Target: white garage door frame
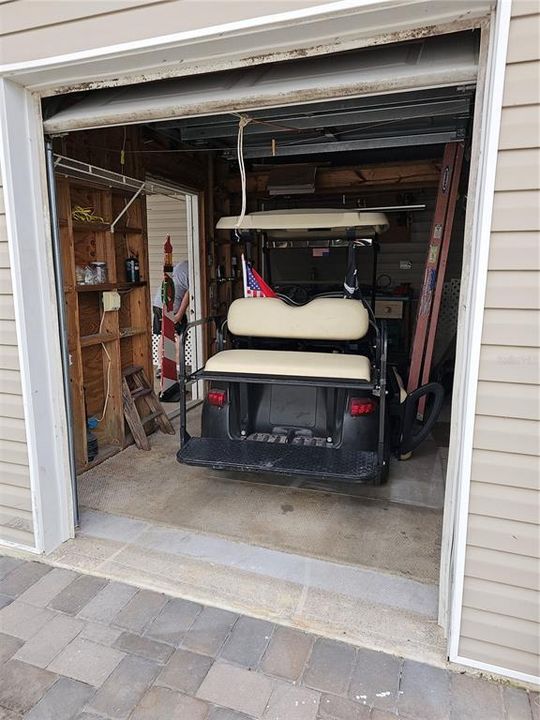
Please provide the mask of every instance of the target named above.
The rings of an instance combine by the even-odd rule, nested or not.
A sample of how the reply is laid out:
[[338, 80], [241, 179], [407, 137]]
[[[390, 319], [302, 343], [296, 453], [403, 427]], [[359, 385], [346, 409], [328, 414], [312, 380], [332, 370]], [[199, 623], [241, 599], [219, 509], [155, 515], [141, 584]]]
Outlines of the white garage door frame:
[[[361, 28], [361, 13], [380, 11], [380, 28], [371, 28], [371, 37], [382, 43], [404, 39], [398, 14], [405, 9], [417, 24], [417, 37], [481, 25], [490, 45], [484, 44], [484, 63], [481, 69], [482, 112], [477, 109], [469, 201], [466, 247], [468, 265], [462, 296], [456, 372], [458, 392], [454, 395], [451, 445], [449, 463], [442, 584], [441, 622], [449, 629], [449, 659], [495, 672], [501, 670], [465, 659], [458, 655], [474, 417], [498, 139], [511, 1], [498, 0], [485, 20], [477, 20], [486, 10], [486, 3], [468, 2], [469, 12], [460, 4], [433, 3], [421, 0], [351, 0], [273, 16], [194, 33], [192, 38], [156, 38], [151, 42], [109, 48], [0, 69], [0, 151], [21, 370], [30, 469], [37, 553], [49, 552], [74, 534], [58, 318], [56, 312], [55, 287], [47, 193], [45, 159], [40, 103], [41, 95], [64, 91], [73, 79], [73, 66], [79, 67], [80, 82], [99, 83], [92, 66], [105, 59], [109, 73], [118, 65], [115, 83], [132, 82], [134, 77], [150, 77], [155, 68], [146, 66], [148, 53], [203, 40], [209, 60], [206, 68], [212, 68], [212, 37], [219, 43], [228, 37], [248, 37], [264, 29], [266, 41], [278, 43], [284, 28], [294, 30], [297, 48], [304, 46], [304, 54], [321, 53], [320, 43], [306, 49], [302, 34], [311, 19], [325, 19], [329, 24], [354, 12]], [[350, 36], [341, 46], [337, 38], [330, 38], [324, 47], [327, 52], [373, 44], [368, 36], [358, 36], [356, 46]], [[441, 6], [446, 6], [446, 25], [437, 26]], [[121, 71], [127, 57], [131, 63], [129, 73]], [[394, 11], [398, 19], [395, 28], [392, 22]], [[450, 613], [445, 601], [451, 597]]]

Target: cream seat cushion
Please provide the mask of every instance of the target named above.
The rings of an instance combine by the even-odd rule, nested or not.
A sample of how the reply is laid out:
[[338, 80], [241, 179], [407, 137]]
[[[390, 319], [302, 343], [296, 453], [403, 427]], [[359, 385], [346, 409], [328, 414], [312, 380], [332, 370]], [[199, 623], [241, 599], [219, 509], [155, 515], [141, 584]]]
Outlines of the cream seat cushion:
[[365, 337], [369, 328], [369, 314], [361, 301], [341, 298], [317, 298], [302, 306], [291, 306], [279, 298], [266, 297], [262, 298], [242, 298], [234, 300], [228, 311], [228, 328], [236, 336], [339, 341], [355, 341]]
[[234, 349], [221, 351], [207, 360], [205, 371], [225, 374], [278, 375], [293, 377], [304, 377], [359, 380], [370, 382], [371, 378], [371, 369], [369, 359], [365, 356], [330, 353], [287, 351], [261, 350]]

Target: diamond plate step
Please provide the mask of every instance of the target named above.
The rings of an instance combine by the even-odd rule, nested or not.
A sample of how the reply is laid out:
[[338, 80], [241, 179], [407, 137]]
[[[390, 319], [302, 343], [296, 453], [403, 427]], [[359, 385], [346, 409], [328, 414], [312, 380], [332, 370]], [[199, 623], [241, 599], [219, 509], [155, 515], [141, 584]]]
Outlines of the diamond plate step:
[[328, 478], [350, 482], [366, 482], [377, 478], [377, 457], [375, 453], [342, 449], [327, 448], [301, 445], [281, 444], [212, 438], [191, 438], [177, 454], [178, 461], [189, 465], [208, 466], [216, 469], [300, 475], [309, 477]]

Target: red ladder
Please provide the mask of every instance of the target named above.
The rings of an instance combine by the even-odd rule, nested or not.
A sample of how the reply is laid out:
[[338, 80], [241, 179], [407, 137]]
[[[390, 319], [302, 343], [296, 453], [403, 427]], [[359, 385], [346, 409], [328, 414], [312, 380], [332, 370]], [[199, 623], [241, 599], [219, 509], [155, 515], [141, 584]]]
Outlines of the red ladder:
[[[424, 275], [422, 290], [419, 301], [414, 338], [412, 346], [411, 361], [407, 389], [409, 393], [415, 390], [419, 385], [422, 376], [422, 384], [429, 382], [438, 318], [457, 198], [457, 194], [462, 164], [464, 147], [463, 143], [448, 143], [445, 147], [434, 216], [431, 229], [429, 246]], [[421, 405], [420, 414], [424, 411]]]

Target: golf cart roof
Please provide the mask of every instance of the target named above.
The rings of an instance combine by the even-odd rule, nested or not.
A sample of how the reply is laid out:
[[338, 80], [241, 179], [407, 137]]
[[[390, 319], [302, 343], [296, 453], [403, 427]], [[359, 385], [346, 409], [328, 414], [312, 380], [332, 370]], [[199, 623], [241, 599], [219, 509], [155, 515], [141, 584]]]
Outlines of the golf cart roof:
[[[239, 228], [243, 230], [330, 230], [354, 228], [358, 228], [367, 234], [379, 234], [385, 232], [389, 227], [388, 219], [384, 213], [380, 212], [326, 209], [311, 209], [291, 209], [256, 212], [245, 215]], [[217, 224], [217, 229], [236, 229], [237, 216], [227, 216], [220, 219]]]

